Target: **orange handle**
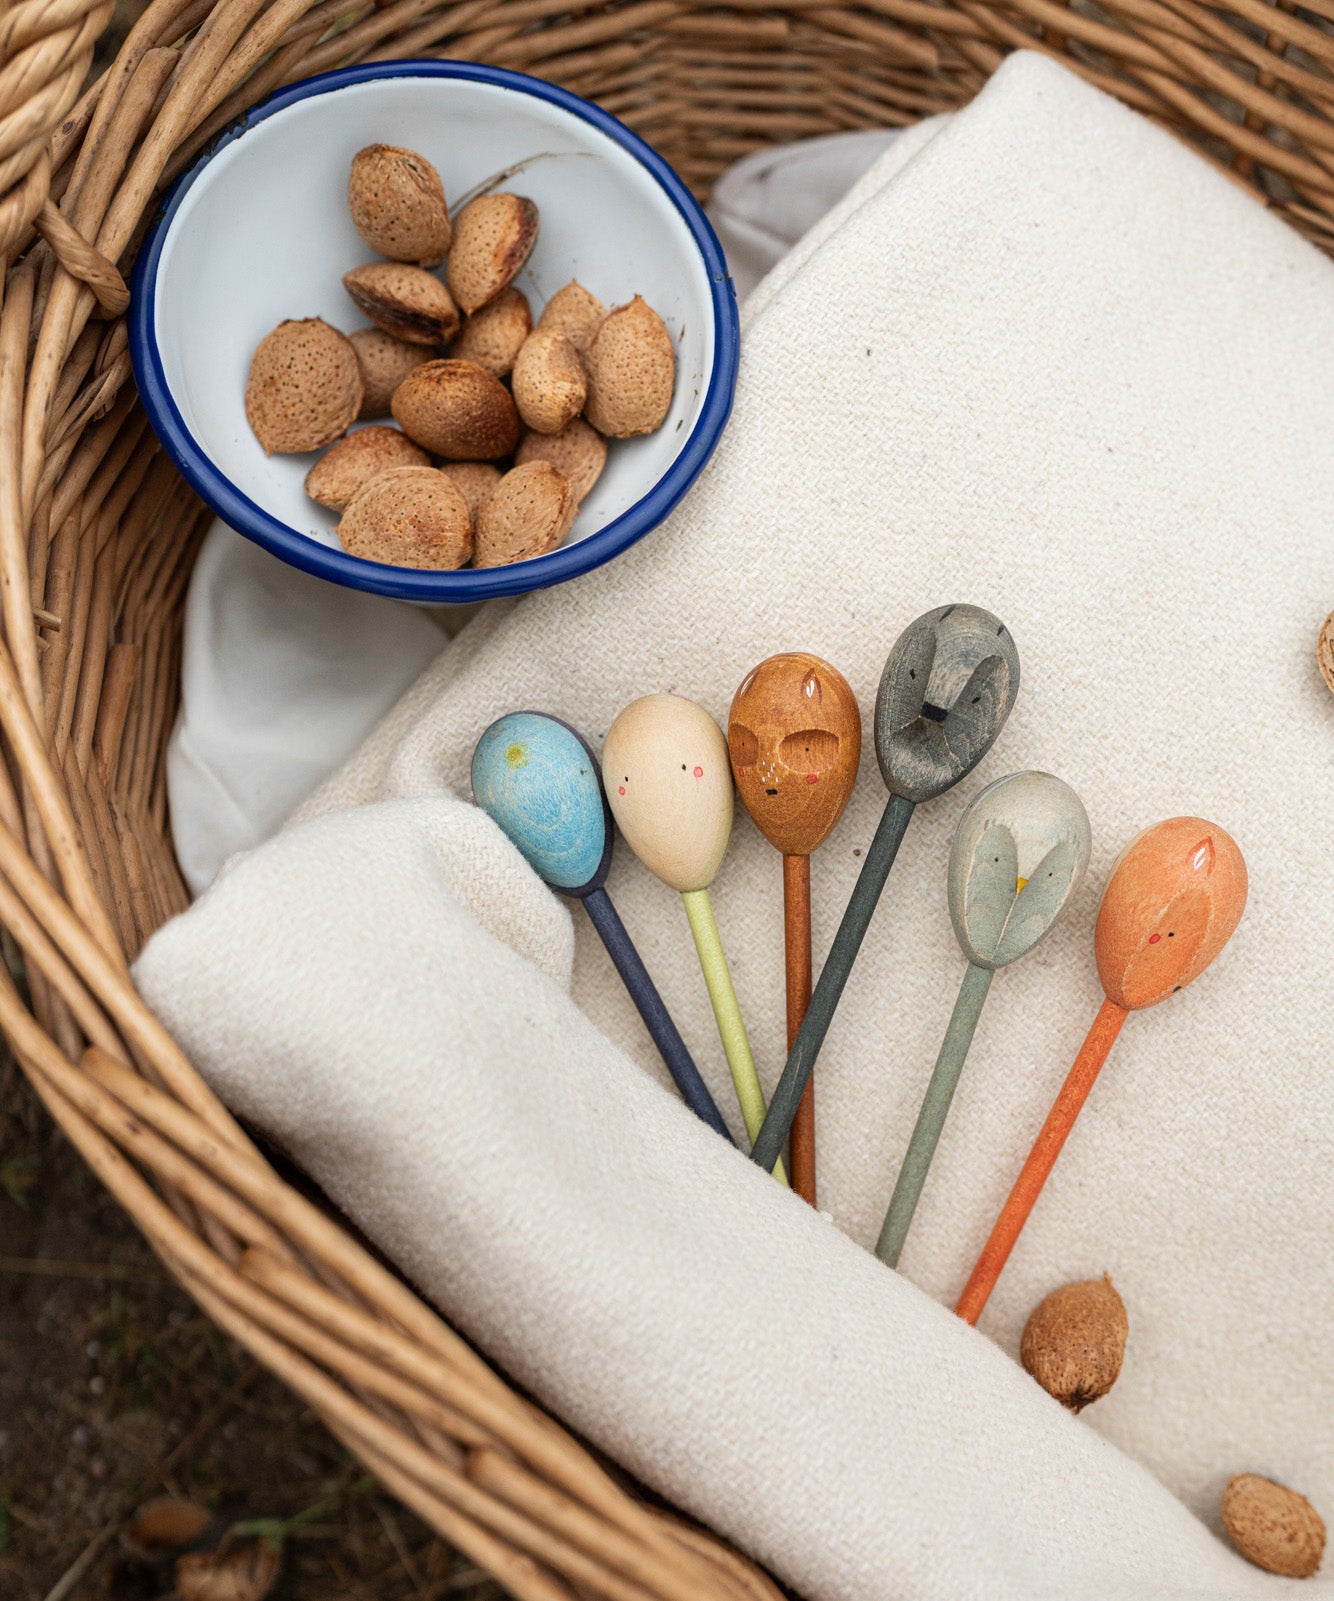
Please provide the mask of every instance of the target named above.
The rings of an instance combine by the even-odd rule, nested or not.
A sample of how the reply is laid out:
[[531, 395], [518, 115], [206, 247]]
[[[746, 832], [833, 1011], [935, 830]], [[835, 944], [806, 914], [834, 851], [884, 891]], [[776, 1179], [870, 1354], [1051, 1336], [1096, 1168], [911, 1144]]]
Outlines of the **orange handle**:
[[[812, 982], [810, 876], [810, 857], [805, 855], [783, 855], [787, 1029], [787, 1047], [790, 1052], [810, 1001]], [[790, 1178], [793, 1189], [814, 1208], [816, 1202], [814, 1077], [808, 1080], [790, 1129]]]
[[1129, 1012], [1109, 1000], [1104, 1001], [990, 1235], [956, 1307], [957, 1315], [975, 1325], [989, 1298], [1024, 1225]]

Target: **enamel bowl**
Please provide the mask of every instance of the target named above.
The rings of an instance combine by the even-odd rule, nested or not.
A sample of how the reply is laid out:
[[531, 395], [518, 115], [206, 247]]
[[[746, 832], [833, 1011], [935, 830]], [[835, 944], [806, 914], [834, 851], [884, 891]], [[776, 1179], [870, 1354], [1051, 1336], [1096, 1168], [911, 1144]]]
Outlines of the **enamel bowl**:
[[[348, 68], [311, 79], [277, 93], [228, 130], [178, 183], [140, 255], [133, 286], [131, 349], [136, 379], [152, 425], [183, 475], [227, 524], [299, 568], [349, 587], [424, 603], [462, 603], [549, 586], [598, 568], [654, 529], [680, 500], [714, 451], [731, 410], [739, 342], [736, 305], [720, 247], [702, 211], [667, 164], [617, 119], [567, 91], [513, 72], [461, 62], [407, 61]], [[451, 206], [488, 180], [535, 200], [541, 213], [539, 240], [517, 283], [538, 313], [548, 297], [574, 277], [611, 307], [639, 294], [662, 315], [678, 350], [676, 388], [669, 417], [653, 436], [610, 442], [608, 462], [562, 549], [506, 568], [441, 572], [377, 564], [343, 553], [334, 530], [337, 517], [304, 496], [303, 480], [319, 453], [267, 457], [245, 419], [244, 394], [251, 355], [263, 336], [283, 320], [318, 316], [347, 333], [367, 323], [340, 283], [344, 271], [375, 258], [353, 227], [346, 204], [347, 174], [355, 152], [376, 141], [416, 148], [438, 168]]]

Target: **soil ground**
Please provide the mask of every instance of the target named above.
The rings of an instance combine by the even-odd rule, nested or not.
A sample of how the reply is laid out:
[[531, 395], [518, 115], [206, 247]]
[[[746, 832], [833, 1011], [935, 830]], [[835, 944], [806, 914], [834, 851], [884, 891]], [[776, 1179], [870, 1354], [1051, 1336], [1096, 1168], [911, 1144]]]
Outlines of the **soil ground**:
[[0, 1598], [17, 1601], [154, 1601], [170, 1587], [126, 1562], [119, 1535], [124, 1521], [144, 1500], [169, 1492], [192, 1497], [230, 1521], [275, 1520], [285, 1530], [283, 1567], [273, 1601], [493, 1601], [501, 1592], [374, 1484], [301, 1404], [218, 1332], [168, 1277], [130, 1223], [55, 1128], [13, 1063], [0, 1063]]

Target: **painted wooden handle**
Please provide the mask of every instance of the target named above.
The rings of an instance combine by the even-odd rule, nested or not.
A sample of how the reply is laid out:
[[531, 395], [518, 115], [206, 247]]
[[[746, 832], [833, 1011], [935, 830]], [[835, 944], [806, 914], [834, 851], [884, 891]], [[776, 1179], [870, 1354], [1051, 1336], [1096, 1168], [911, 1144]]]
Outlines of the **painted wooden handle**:
[[729, 1131], [663, 1001], [605, 889], [600, 888], [583, 897], [584, 905], [643, 1021], [687, 1106], [729, 1143], [733, 1143]]
[[[765, 1103], [753, 1056], [718, 931], [707, 889], [696, 889], [682, 894], [698, 956], [747, 1131], [752, 1139], [762, 1124], [765, 1116]], [[786, 1185], [786, 1176], [780, 1164], [774, 1170], [774, 1176]]]
[[875, 1252], [891, 1269], [897, 1266], [993, 977], [993, 970], [969, 963], [947, 1029], [892, 1196]]
[[[812, 980], [810, 873], [810, 856], [788, 854], [783, 859], [787, 1045], [790, 1052], [810, 1001]], [[815, 1139], [815, 1087], [813, 1073], [802, 1095], [791, 1127], [790, 1152], [792, 1188], [812, 1206], [817, 1206]]]
[[976, 1324], [1063, 1146], [1129, 1013], [1110, 999], [1104, 1001], [992, 1231], [955, 1309], [959, 1317]]
[[891, 796], [873, 839], [789, 1057], [752, 1151], [752, 1158], [767, 1170], [773, 1169], [787, 1135], [914, 809], [914, 803], [896, 794]]

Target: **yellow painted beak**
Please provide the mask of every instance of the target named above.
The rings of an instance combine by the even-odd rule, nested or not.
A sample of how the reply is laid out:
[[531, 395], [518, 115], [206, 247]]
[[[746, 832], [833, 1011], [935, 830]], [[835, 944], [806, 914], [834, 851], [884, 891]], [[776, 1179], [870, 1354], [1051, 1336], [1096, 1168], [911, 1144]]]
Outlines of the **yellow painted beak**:
[[1029, 879], [1018, 876], [1016, 893], [1021, 893]]

